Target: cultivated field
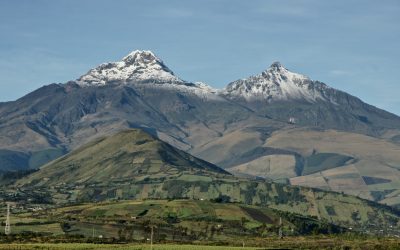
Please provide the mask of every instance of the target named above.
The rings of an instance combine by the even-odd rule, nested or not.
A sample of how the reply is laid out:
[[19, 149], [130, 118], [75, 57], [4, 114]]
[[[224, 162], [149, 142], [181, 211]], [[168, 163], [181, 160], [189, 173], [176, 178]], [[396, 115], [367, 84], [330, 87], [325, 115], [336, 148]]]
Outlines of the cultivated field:
[[[21, 250], [35, 249], [42, 250], [90, 250], [94, 249], [101, 250], [111, 249], [118, 250], [145, 250], [149, 249], [160, 250], [218, 250], [242, 249], [244, 250], [279, 249], [361, 249], [365, 250], [380, 249], [390, 250], [399, 249], [400, 243], [400, 239], [388, 238], [358, 238], [354, 239], [343, 237], [332, 238], [328, 237], [288, 237], [283, 239], [273, 238], [266, 238], [262, 239], [258, 238], [252, 239], [244, 239], [244, 241], [230, 242], [231, 245], [227, 246], [210, 246], [197, 244], [193, 245], [154, 244], [152, 248], [150, 244], [86, 244], [88, 243], [80, 244], [76, 243], [68, 244], [60, 243], [62, 244], [0, 244], [0, 249]], [[253, 247], [243, 247], [242, 243]]]

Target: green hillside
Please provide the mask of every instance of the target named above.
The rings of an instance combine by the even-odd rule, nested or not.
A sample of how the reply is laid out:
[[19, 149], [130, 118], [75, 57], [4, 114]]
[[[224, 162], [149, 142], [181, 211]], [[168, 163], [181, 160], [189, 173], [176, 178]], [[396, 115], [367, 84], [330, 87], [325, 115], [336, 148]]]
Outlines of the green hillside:
[[155, 224], [158, 229], [157, 235], [162, 234], [164, 239], [186, 241], [215, 239], [220, 240], [229, 240], [238, 235], [247, 236], [276, 236], [278, 232], [279, 218], [283, 218], [283, 228], [285, 235], [311, 234], [313, 231], [322, 233], [343, 231], [344, 229], [320, 222], [314, 218], [283, 214], [273, 209], [239, 204], [224, 203], [196, 200], [147, 200], [143, 201], [130, 201], [108, 202], [83, 204], [14, 215], [12, 219], [15, 223], [13, 233], [21, 233], [25, 231], [48, 233], [55, 235], [69, 234], [90, 237], [94, 234], [106, 237], [125, 238], [132, 240], [140, 240], [148, 236], [148, 227]]
[[134, 129], [121, 132], [106, 138], [101, 138], [91, 142], [64, 156], [44, 167], [39, 171], [28, 178], [21, 181], [20, 183], [38, 186], [44, 186], [66, 184], [88, 184], [120, 182], [129, 182], [135, 180], [142, 180], [151, 176], [151, 178], [162, 178], [168, 176], [175, 176], [183, 174], [181, 173], [216, 175], [229, 175], [229, 173], [209, 163], [194, 157], [169, 145], [138, 129]]
[[176, 199], [209, 200], [226, 203], [233, 203], [263, 207], [304, 216], [308, 216], [340, 226], [356, 228], [360, 230], [376, 230], [380, 228], [398, 228], [400, 212], [392, 208], [351, 196], [332, 192], [321, 191], [309, 188], [291, 186], [259, 180], [240, 179], [229, 174], [216, 166], [196, 158], [154, 138], [141, 130], [129, 130], [109, 137], [96, 140], [47, 165], [40, 170], [20, 180], [16, 184], [18, 188], [13, 197], [45, 203], [63, 205], [86, 202], [155, 199], [172, 200]]
[[[206, 244], [220, 244], [232, 246], [240, 246], [245, 242], [246, 246], [267, 246], [276, 248], [305, 249], [342, 249], [346, 246], [359, 246], [361, 242], [369, 244], [365, 249], [375, 249], [379, 246], [395, 246], [400, 240], [393, 238], [378, 238], [358, 235], [359, 230], [339, 227], [327, 222], [311, 217], [282, 212], [272, 208], [217, 201], [195, 200], [138, 200], [136, 201], [117, 201], [79, 204], [60, 207], [30, 210], [28, 206], [24, 208], [13, 206], [13, 213], [11, 217], [13, 234], [16, 236], [6, 238], [0, 234], [0, 243], [19, 242], [83, 242], [110, 243], [147, 242], [151, 235], [151, 227], [154, 231], [153, 238], [155, 243]], [[277, 236], [281, 227], [284, 239], [280, 240]], [[69, 249], [65, 245], [57, 245], [62, 249]], [[328, 236], [314, 236], [317, 234], [331, 234]], [[19, 246], [14, 249], [31, 249]], [[394, 229], [390, 233], [397, 233]], [[203, 249], [200, 245], [197, 249]]]

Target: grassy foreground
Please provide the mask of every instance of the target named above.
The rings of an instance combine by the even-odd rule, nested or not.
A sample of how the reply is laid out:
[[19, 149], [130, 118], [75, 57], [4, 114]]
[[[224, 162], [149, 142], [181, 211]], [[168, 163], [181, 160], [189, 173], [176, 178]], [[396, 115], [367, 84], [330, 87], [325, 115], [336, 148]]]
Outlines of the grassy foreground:
[[119, 250], [145, 250], [149, 249], [160, 250], [199, 250], [203, 249], [208, 250], [218, 250], [241, 249], [249, 250], [264, 249], [360, 249], [367, 250], [371, 249], [383, 250], [400, 249], [400, 238], [354, 238], [328, 237], [288, 237], [281, 240], [277, 238], [254, 239], [250, 240], [246, 238], [245, 245], [252, 245], [255, 247], [242, 247], [242, 241], [230, 242], [230, 246], [217, 246], [195, 245], [158, 244], [154, 244], [152, 249], [150, 244], [100, 244], [78, 243], [62, 243], [58, 244], [54, 243], [42, 244], [44, 243], [26, 244], [0, 244], [0, 249], [21, 250], [35, 249], [42, 250], [91, 250], [97, 249], [104, 250], [108, 249]]
[[[113, 249], [120, 250], [142, 250], [151, 249], [151, 245], [110, 245], [88, 244], [25, 244], [21, 245], [17, 244], [11, 244], [9, 245], [0, 245], [0, 249], [13, 249], [18, 250], [38, 249], [48, 250], [46, 249], [63, 250], [76, 250], [90, 250], [94, 249], [99, 250]], [[219, 246], [213, 246], [191, 245], [153, 245], [153, 250], [201, 250], [199, 249], [215, 250], [243, 249], [248, 250], [259, 249], [261, 248], [244, 247], [246, 248], [241, 247]]]

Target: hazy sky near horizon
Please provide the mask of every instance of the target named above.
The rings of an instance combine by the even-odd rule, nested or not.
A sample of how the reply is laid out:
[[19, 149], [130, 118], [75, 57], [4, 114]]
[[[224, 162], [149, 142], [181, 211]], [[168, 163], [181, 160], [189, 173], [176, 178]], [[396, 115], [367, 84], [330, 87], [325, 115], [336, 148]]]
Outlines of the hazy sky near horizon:
[[313, 79], [322, 81], [333, 87], [347, 92], [360, 98], [368, 103], [400, 115], [400, 84], [399, 80], [400, 52], [400, 0], [373, 1], [369, 0], [342, 0], [332, 1], [310, 0], [259, 0], [247, 1], [225, 0], [168, 0], [113, 1], [105, 0], [1, 0], [0, 5], [0, 102], [14, 100], [41, 86], [55, 82], [60, 83], [75, 79], [100, 63], [119, 60], [134, 49], [153, 50], [175, 74], [188, 81], [203, 81], [217, 88], [222, 88], [231, 81], [259, 73], [267, 68], [273, 61], [280, 61], [287, 69], [307, 75]]

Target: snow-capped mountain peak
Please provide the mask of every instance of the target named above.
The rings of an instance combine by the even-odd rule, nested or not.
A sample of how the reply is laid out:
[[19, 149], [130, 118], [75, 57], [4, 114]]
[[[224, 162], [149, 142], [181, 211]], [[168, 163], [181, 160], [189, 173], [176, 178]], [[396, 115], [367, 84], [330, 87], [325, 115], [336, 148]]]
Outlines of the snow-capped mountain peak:
[[315, 88], [315, 82], [308, 77], [304, 75], [292, 72], [287, 69], [279, 62], [275, 62], [271, 64], [272, 65], [260, 74], [232, 82], [224, 89], [222, 93], [227, 96], [235, 98], [244, 98], [247, 100], [276, 100], [299, 99], [304, 99], [308, 101], [314, 101], [318, 99], [324, 99], [323, 94], [320, 90], [320, 88]]
[[156, 56], [152, 51], [146, 50], [134, 50], [122, 59], [123, 63], [124, 61], [126, 65], [131, 65], [133, 64], [138, 65], [142, 65], [157, 64], [165, 66], [161, 59]]
[[114, 62], [104, 63], [93, 69], [92, 69], [86, 74], [82, 76], [77, 80], [78, 84], [86, 86], [89, 85], [103, 85], [114, 82], [127, 83], [169, 83], [182, 84], [186, 83], [175, 75], [153, 52], [144, 50], [135, 50], [130, 53], [121, 60], [122, 61]]
[[81, 77], [75, 82], [83, 87], [96, 86], [101, 86], [109, 84], [124, 85], [128, 85], [133, 86], [138, 89], [144, 89], [157, 91], [161, 89], [171, 91], [197, 96], [204, 100], [208, 100], [212, 99], [219, 100], [224, 98], [217, 95], [217, 90], [204, 83], [200, 82], [193, 83], [184, 81], [179, 78], [165, 65], [161, 59], [156, 56], [153, 52], [144, 50], [135, 50], [130, 53], [117, 62], [104, 63], [92, 69], [86, 74]]
[[220, 90], [214, 89], [204, 83], [192, 83], [184, 81], [177, 77], [153, 52], [144, 50], [135, 50], [130, 53], [119, 61], [115, 62], [104, 63], [92, 69], [86, 74], [80, 77], [76, 82], [82, 86], [99, 86], [109, 84], [130, 84], [156, 88], [180, 89], [180, 90], [209, 98], [213, 96], [221, 95], [230, 98], [243, 98], [247, 100], [265, 100], [267, 101], [276, 100], [301, 99], [313, 102], [319, 99], [325, 99], [324, 89], [329, 87], [313, 81], [305, 75], [292, 72], [286, 68], [279, 62], [275, 62], [260, 74], [232, 82], [224, 89]]
[[278, 81], [279, 83], [281, 78], [284, 82], [288, 80], [292, 81], [297, 82], [308, 80], [310, 80], [307, 76], [289, 71], [288, 69], [284, 67], [281, 63], [277, 61], [278, 62], [273, 62], [269, 68], [264, 71], [261, 75], [265, 78], [269, 80], [272, 79]]

